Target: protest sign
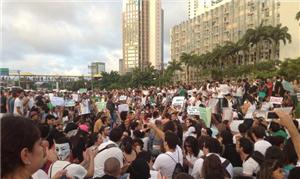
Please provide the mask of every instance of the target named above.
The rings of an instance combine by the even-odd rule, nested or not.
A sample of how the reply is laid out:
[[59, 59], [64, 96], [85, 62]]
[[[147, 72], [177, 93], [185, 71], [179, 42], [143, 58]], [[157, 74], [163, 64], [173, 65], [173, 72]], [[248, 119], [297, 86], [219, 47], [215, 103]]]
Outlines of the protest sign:
[[222, 118], [223, 122], [224, 120], [228, 120], [231, 121], [233, 117], [233, 112], [231, 108], [223, 108], [223, 113]]
[[270, 102], [274, 104], [278, 104], [281, 105], [283, 100], [283, 97], [277, 97], [271, 96], [270, 98]]
[[188, 115], [200, 115], [199, 108], [200, 107], [194, 106], [189, 106], [188, 105], [187, 110]]
[[79, 91], [80, 94], [88, 92], [87, 91], [87, 89], [85, 88], [80, 88]]
[[74, 107], [75, 105], [75, 101], [73, 100], [65, 100], [65, 107]]
[[177, 96], [173, 98], [172, 103], [172, 107], [176, 109], [177, 111], [181, 111], [183, 107], [185, 98], [182, 96]]
[[64, 106], [65, 102], [63, 98], [62, 97], [58, 97], [52, 96], [54, 97], [50, 98], [51, 103], [55, 106]]
[[106, 107], [106, 102], [97, 102], [95, 103], [97, 108], [99, 112], [103, 111]]
[[212, 112], [211, 114], [211, 109], [210, 107], [204, 108], [205, 107], [200, 107], [199, 109], [200, 119], [202, 119], [208, 128], [209, 126], [210, 128], [211, 122], [211, 116]]
[[77, 102], [79, 101], [79, 95], [77, 94], [72, 94], [72, 99]]
[[120, 101], [125, 101], [127, 98], [127, 96], [121, 95], [119, 98]]
[[118, 105], [118, 112], [121, 113], [123, 111], [129, 111], [129, 108], [128, 104], [122, 104]]

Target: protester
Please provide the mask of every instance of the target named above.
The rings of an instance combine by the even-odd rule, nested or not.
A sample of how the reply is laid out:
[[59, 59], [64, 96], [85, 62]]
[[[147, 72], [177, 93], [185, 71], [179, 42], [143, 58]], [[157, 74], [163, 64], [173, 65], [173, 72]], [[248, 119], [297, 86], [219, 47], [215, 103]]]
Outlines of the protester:
[[[277, 77], [274, 82], [270, 79], [240, 79], [213, 81], [208, 80], [195, 84], [176, 84], [171, 86], [157, 87], [147, 87], [131, 89], [99, 90], [80, 92], [29, 91], [25, 93], [21, 90], [1, 91], [1, 111], [17, 115], [13, 119], [25, 116], [31, 118], [26, 120], [34, 126], [38, 126], [41, 136], [29, 141], [31, 135], [35, 135], [36, 128], [29, 127], [30, 134], [21, 127], [11, 124], [6, 126], [6, 134], [23, 133], [20, 137], [11, 136], [9, 140], [1, 139], [2, 157], [7, 157], [5, 147], [12, 149], [16, 147], [11, 141], [15, 144], [29, 142], [26, 146], [20, 146], [11, 161], [19, 158], [20, 162], [13, 162], [15, 169], [4, 174], [1, 178], [16, 178], [24, 171], [29, 170], [23, 178], [45, 179], [52, 178], [92, 177], [99, 178], [188, 178], [192, 177], [197, 178], [263, 178], [267, 176], [275, 178], [298, 178], [300, 149], [299, 134], [296, 109], [297, 105], [298, 81], [291, 83], [282, 77]], [[44, 152], [41, 158], [35, 150], [29, 150], [30, 156], [36, 156], [35, 160], [31, 159], [34, 165], [26, 165], [27, 158], [22, 158], [22, 150], [29, 147], [39, 140]], [[267, 114], [275, 111], [279, 119], [274, 119]], [[2, 165], [3, 172], [9, 166]]]

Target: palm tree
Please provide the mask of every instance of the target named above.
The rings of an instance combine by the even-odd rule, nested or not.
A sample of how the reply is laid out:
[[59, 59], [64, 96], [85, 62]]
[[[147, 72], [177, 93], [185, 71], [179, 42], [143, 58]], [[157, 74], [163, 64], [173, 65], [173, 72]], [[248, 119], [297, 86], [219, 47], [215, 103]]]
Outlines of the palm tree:
[[275, 27], [271, 26], [267, 26], [269, 39], [272, 41], [271, 59], [276, 60], [280, 59], [279, 58], [276, 54], [276, 52], [279, 46], [280, 41], [282, 41], [284, 44], [285, 45], [287, 41], [290, 43], [291, 43], [291, 36], [288, 32], [288, 27], [286, 26], [282, 27], [281, 24], [280, 24]]
[[264, 24], [262, 22], [259, 26], [254, 29], [248, 29], [246, 32], [246, 33], [243, 38], [244, 38], [243, 41], [252, 47], [255, 46], [256, 48], [256, 60], [259, 60], [261, 55], [261, 45], [264, 40], [268, 40], [268, 38], [267, 27], [262, 25]]
[[167, 63], [169, 64], [167, 70], [169, 69], [171, 72], [174, 72], [178, 70], [178, 71], [182, 71], [181, 62], [178, 62], [174, 60], [170, 61]]
[[193, 55], [184, 52], [180, 57], [180, 62], [181, 62], [185, 65], [186, 69], [186, 80], [189, 84], [189, 76], [190, 72], [189, 71], [189, 67], [190, 67], [192, 63], [192, 59], [194, 58]]
[[296, 20], [299, 21], [300, 19], [300, 11], [298, 11], [296, 15]]

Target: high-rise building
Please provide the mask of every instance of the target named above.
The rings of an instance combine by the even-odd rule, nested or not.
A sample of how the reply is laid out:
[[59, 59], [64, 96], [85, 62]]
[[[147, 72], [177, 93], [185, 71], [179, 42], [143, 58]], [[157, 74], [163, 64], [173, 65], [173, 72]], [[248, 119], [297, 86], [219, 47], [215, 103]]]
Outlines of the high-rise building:
[[124, 71], [129, 71], [134, 68], [140, 66], [140, 46], [141, 48], [140, 39], [140, 1], [138, 0], [124, 0], [123, 3], [122, 21], [123, 41], [123, 51], [124, 67]]
[[162, 45], [163, 43], [163, 11], [161, 8], [161, 4], [160, 0], [124, 0], [123, 3], [122, 25], [123, 37], [123, 50], [124, 72], [132, 71], [131, 70], [136, 67], [143, 68], [148, 65], [152, 64], [151, 65], [160, 70], [162, 69], [163, 55]]
[[[261, 24], [275, 26], [279, 24], [283, 26], [287, 26], [292, 37], [292, 43], [284, 45], [281, 43], [276, 52], [276, 58], [282, 60], [286, 58], [294, 58], [300, 56], [299, 45], [300, 47], [300, 31], [299, 24], [295, 19], [295, 14], [299, 11], [300, 1], [268, 0], [224, 0], [212, 6], [199, 15], [192, 19], [189, 19], [173, 27], [172, 27], [170, 36], [171, 50], [171, 59], [179, 61], [180, 57], [183, 52], [192, 53], [199, 55], [210, 52], [218, 45], [224, 45], [227, 41], [236, 42], [241, 39], [248, 29], [257, 27]], [[236, 64], [243, 64], [252, 63], [259, 60], [267, 60], [271, 58], [271, 50], [272, 46], [268, 43], [264, 43], [260, 49], [261, 53], [259, 58], [255, 49], [251, 48], [249, 54], [238, 57]], [[186, 74], [184, 70], [178, 77], [183, 81]], [[194, 79], [193, 68], [190, 68], [191, 71], [189, 79]]]
[[121, 76], [124, 72], [124, 60], [123, 59], [119, 59], [119, 74], [121, 74]]
[[214, 6], [219, 5], [217, 4], [221, 2], [224, 0], [188, 0], [188, 17], [191, 19], [203, 13], [208, 9]]
[[91, 66], [89, 66], [89, 67], [91, 71], [90, 71], [92, 76], [96, 76], [102, 74], [100, 73], [105, 72], [105, 63], [101, 62], [92, 62]]

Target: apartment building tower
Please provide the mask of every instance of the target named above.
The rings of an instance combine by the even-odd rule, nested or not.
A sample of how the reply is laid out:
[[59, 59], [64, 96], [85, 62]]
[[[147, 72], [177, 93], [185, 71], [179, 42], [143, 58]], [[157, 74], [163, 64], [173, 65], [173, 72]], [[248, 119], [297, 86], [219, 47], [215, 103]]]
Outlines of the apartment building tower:
[[128, 72], [137, 67], [142, 68], [146, 67], [147, 65], [151, 65], [160, 70], [162, 69], [163, 57], [162, 53], [163, 35], [163, 11], [161, 8], [161, 4], [160, 0], [124, 0], [123, 3], [122, 25], [123, 37], [123, 48], [124, 72]]
[[[171, 50], [171, 59], [179, 61], [180, 57], [183, 52], [196, 54], [199, 55], [210, 52], [218, 45], [224, 45], [227, 41], [236, 42], [241, 39], [248, 29], [257, 27], [261, 24], [275, 26], [279, 24], [283, 26], [288, 26], [292, 39], [292, 43], [284, 46], [281, 44], [277, 52], [277, 58], [282, 59], [290, 57], [291, 58], [300, 56], [299, 45], [300, 47], [300, 30], [299, 25], [295, 19], [295, 15], [298, 11], [300, 6], [300, 1], [268, 0], [222, 0], [208, 8], [202, 13], [193, 18], [172, 27], [170, 36]], [[243, 57], [238, 59], [237, 64], [253, 63], [254, 61], [270, 59], [270, 54], [271, 44], [264, 44], [262, 47], [259, 59], [256, 59], [255, 50], [251, 50], [249, 55]], [[186, 72], [184, 72], [178, 76], [184, 78]], [[192, 70], [190, 74], [193, 75], [193, 68], [189, 68]], [[191, 75], [190, 79], [194, 79]]]

